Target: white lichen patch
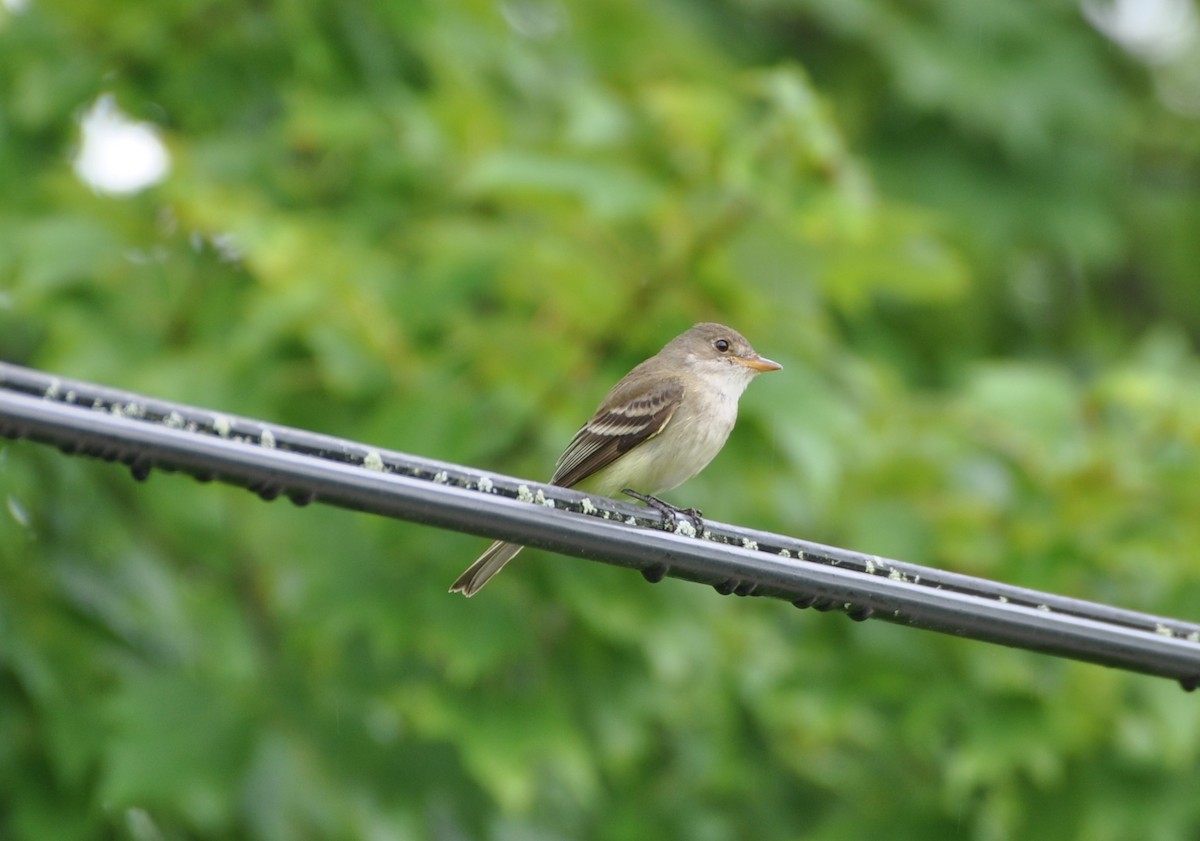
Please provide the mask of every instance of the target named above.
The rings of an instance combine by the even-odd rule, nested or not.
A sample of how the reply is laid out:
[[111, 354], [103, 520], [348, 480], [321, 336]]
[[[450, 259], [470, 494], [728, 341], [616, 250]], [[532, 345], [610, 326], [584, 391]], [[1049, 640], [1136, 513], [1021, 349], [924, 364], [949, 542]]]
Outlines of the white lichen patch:
[[555, 508], [555, 502], [552, 498], [548, 498], [542, 489], [537, 489], [535, 496], [535, 502], [543, 506], [550, 508]]
[[165, 416], [162, 422], [166, 427], [174, 429], [182, 429], [185, 425], [185, 419], [178, 411], [172, 411], [166, 416]]
[[449, 476], [446, 470], [440, 470], [433, 476], [432, 481], [436, 484], [447, 484], [449, 481]]
[[1048, 605], [1044, 604], [1040, 604], [1036, 606], [1037, 610], [1049, 613], [1053, 610]]
[[228, 438], [232, 429], [232, 425], [229, 418], [221, 414], [215, 414], [213, 417], [213, 428], [217, 435], [223, 438]]
[[906, 578], [900, 570], [896, 568], [893, 568], [889, 571], [888, 576], [889, 580], [905, 582]]
[[64, 401], [69, 404], [74, 404], [78, 396], [74, 390], [70, 390], [65, 393]]
[[624, 522], [628, 525], [637, 525], [637, 521], [635, 517], [632, 516], [625, 518]]
[[524, 484], [518, 485], [517, 499], [522, 502], [531, 503], [535, 500], [532, 492], [528, 486]]
[[494, 489], [494, 483], [488, 476], [482, 476], [478, 479], [477, 484], [478, 490], [485, 493], [491, 493]]
[[1009, 599], [1007, 597], [1003, 596], [999, 596], [998, 601], [1005, 604], [1009, 603]]
[[586, 514], [591, 515], [596, 514], [598, 510], [594, 504], [592, 503], [590, 499], [585, 497], [581, 503], [581, 511]]
[[1185, 638], [1189, 641], [1195, 643], [1200, 643], [1200, 632], [1192, 632]]
[[788, 558], [788, 559], [792, 558], [791, 552], [785, 548], [780, 550], [778, 556], [782, 558]]
[[61, 381], [57, 378], [52, 378], [49, 384], [43, 394], [45, 399], [54, 400], [58, 399], [59, 394], [61, 387]]
[[869, 575], [875, 574], [876, 569], [875, 560], [869, 557], [866, 562], [864, 571]]
[[274, 449], [276, 446], [276, 439], [272, 432], [268, 429], [264, 428], [261, 432], [260, 437], [260, 443], [263, 448]]
[[1173, 637], [1174, 635], [1173, 631], [1168, 626], [1158, 623], [1155, 628], [1155, 633], [1162, 636]]
[[689, 537], [697, 537], [697, 532], [692, 523], [686, 520], [683, 520], [676, 523], [675, 529], [675, 533], [678, 534]]
[[384, 463], [381, 454], [377, 451], [371, 450], [363, 458], [362, 466], [367, 469], [378, 472], [383, 472], [384, 468]]
[[743, 538], [741, 542], [743, 548], [758, 551], [758, 542], [749, 538]]

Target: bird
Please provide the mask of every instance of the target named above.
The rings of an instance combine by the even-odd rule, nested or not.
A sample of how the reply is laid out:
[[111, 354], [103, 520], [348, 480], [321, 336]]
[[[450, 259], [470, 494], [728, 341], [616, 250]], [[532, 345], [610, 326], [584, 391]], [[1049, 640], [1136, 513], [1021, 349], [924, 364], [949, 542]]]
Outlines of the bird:
[[[739, 399], [751, 381], [760, 373], [780, 370], [783, 366], [758, 354], [739, 332], [720, 323], [700, 322], [670, 341], [655, 355], [638, 364], [610, 390], [590, 419], [579, 429], [558, 460], [550, 483], [611, 497], [621, 491], [661, 510], [697, 517], [695, 509], [679, 509], [653, 496], [677, 487], [704, 469], [723, 447], [736, 421]], [[525, 547], [519, 544], [497, 540], [453, 582], [449, 592], [471, 597]]]

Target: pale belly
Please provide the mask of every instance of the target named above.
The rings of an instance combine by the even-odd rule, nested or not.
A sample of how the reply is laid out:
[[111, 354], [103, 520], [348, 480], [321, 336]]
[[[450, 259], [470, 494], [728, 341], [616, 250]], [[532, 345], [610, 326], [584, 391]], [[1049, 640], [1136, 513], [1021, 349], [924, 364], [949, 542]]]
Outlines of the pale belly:
[[701, 410], [684, 417], [683, 411], [677, 412], [663, 432], [626, 453], [611, 464], [579, 484], [577, 488], [605, 496], [617, 496], [626, 487], [647, 494], [657, 494], [674, 488], [691, 478], [707, 466], [723, 447], [736, 420], [737, 398], [711, 400]]

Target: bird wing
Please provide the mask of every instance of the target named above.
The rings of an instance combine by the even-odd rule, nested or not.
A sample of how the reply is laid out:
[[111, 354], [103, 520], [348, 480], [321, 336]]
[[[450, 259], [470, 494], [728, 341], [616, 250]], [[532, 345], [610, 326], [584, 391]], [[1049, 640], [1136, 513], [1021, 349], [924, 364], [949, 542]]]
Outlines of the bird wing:
[[558, 461], [551, 483], [569, 488], [610, 464], [623, 454], [660, 433], [671, 419], [683, 399], [684, 385], [677, 377], [654, 382], [648, 387], [621, 388], [625, 383], [619, 383], [601, 405], [595, 414], [576, 434]]

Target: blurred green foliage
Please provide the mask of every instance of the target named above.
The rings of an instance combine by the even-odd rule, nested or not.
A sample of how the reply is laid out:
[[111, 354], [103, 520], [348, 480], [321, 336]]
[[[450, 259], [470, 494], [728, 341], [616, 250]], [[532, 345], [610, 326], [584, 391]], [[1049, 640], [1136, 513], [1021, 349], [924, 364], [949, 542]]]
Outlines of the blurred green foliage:
[[[0, 7], [0, 357], [58, 373], [515, 474], [540, 477], [613, 380], [695, 320], [725, 319], [787, 369], [749, 389], [739, 427], [721, 458], [674, 496], [717, 518], [1194, 621], [1200, 599], [1200, 358], [1200, 141], [1197, 55], [1194, 6], [1187, 49], [1153, 60], [1119, 46], [1089, 23], [1107, 3], [847, 0], [311, 2], [29, 0]], [[444, 593], [484, 541], [335, 510], [301, 509], [169, 475], [137, 486], [125, 472], [26, 443], [0, 444], [0, 837], [7, 839], [749, 839], [1193, 839], [1200, 835], [1198, 700], [1166, 682], [888, 626], [729, 598], [677, 581], [651, 587], [629, 572], [531, 551], [472, 602]], [[157, 125], [172, 157], [169, 177], [134, 196], [93, 192], [71, 169], [83, 111], [106, 92], [130, 118]]]

